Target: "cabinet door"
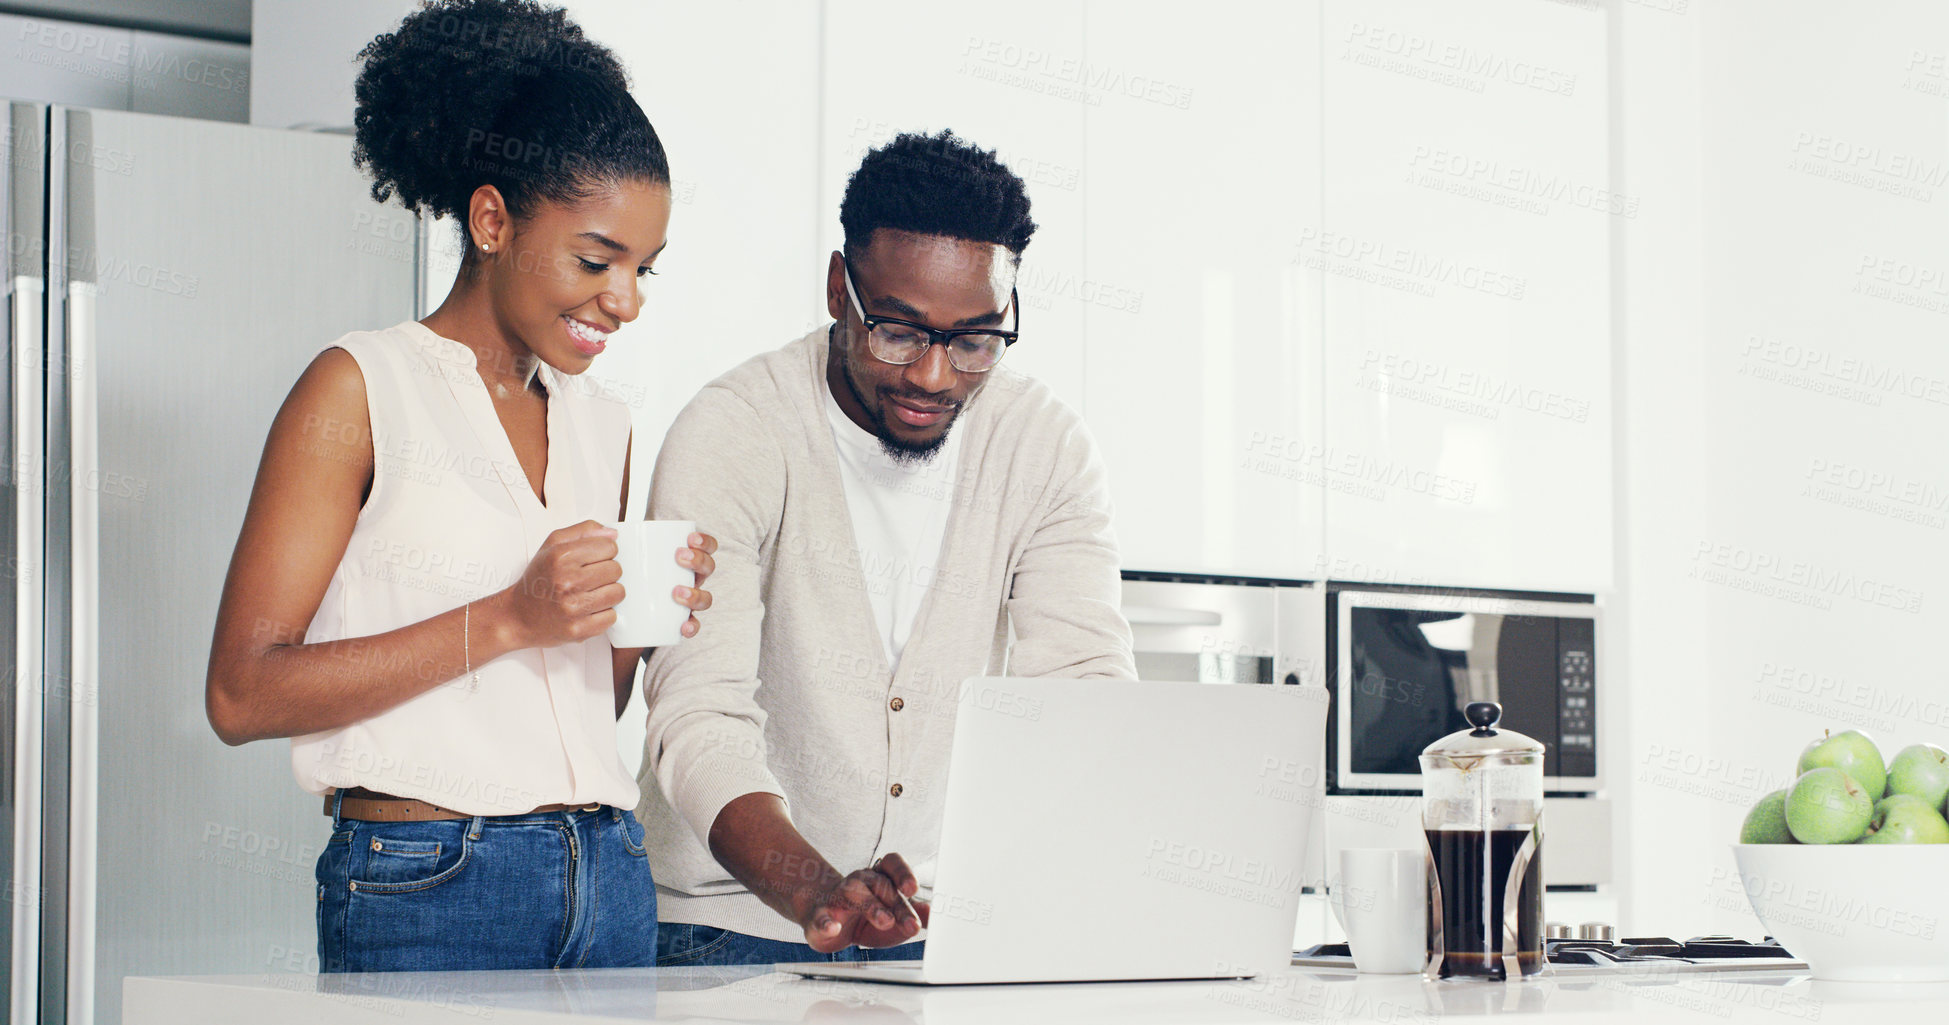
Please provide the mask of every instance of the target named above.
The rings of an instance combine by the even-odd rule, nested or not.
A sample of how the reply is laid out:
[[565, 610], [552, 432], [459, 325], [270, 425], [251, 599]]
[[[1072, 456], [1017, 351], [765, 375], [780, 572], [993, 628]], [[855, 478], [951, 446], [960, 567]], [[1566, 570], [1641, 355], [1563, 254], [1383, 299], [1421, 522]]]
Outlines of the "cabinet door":
[[839, 206], [847, 181], [866, 151], [902, 132], [950, 129], [965, 140], [998, 153], [999, 158], [1026, 181], [1037, 229], [1018, 274], [1023, 336], [1006, 357], [1010, 365], [1046, 382], [1061, 399], [1080, 409], [1083, 404], [1083, 306], [1076, 297], [1083, 274], [1082, 141], [1085, 100], [1069, 76], [1083, 60], [1083, 9], [1080, 4], [1006, 0], [975, 7], [921, 5], [887, 0], [828, 0], [825, 13], [820, 192], [816, 213], [822, 257], [840, 246]]
[[1322, 446], [1319, 393], [1319, 275], [1295, 259], [1308, 226], [1319, 224], [1318, 3], [1206, 5], [1189, 25], [1181, 4], [1099, 0], [1088, 5], [1088, 48], [1080, 74], [1085, 94], [1087, 273], [1079, 286], [1087, 337], [1086, 411], [1109, 465], [1126, 568], [1297, 578], [1319, 576], [1322, 482], [1310, 455]]
[[1612, 570], [1609, 245], [1612, 231], [1636, 215], [1635, 200], [1612, 191], [1608, 157], [1605, 17], [1597, 5], [1500, 0], [1458, 6], [1433, 0], [1326, 0], [1323, 30], [1325, 217], [1301, 242], [1301, 261], [1325, 274], [1326, 416], [1329, 438], [1315, 467], [1325, 476], [1329, 573], [1347, 579], [1592, 591], [1608, 586]]

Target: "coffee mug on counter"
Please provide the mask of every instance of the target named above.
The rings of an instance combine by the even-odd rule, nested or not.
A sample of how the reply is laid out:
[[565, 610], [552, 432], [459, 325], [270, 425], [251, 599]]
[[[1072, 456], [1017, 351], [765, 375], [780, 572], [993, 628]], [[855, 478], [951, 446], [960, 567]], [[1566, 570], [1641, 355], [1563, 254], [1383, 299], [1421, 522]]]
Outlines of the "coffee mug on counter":
[[1348, 848], [1340, 851], [1337, 870], [1329, 885], [1329, 904], [1345, 932], [1357, 970], [1368, 973], [1395, 974], [1419, 973], [1425, 966], [1428, 904], [1425, 850]]
[[619, 648], [656, 647], [680, 642], [682, 626], [691, 614], [689, 609], [676, 601], [671, 592], [678, 586], [695, 586], [694, 571], [676, 562], [678, 551], [688, 547], [688, 538], [695, 530], [695, 522], [638, 520], [603, 524], [617, 531], [618, 561], [622, 569], [621, 583], [625, 592], [624, 600], [615, 607], [616, 619], [606, 634], [612, 645]]

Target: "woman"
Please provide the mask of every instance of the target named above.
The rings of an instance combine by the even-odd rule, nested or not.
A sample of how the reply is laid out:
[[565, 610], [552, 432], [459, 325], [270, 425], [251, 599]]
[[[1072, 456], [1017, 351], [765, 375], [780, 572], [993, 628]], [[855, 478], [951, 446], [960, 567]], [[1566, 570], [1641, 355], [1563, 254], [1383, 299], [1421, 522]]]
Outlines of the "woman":
[[[420, 9], [360, 53], [354, 159], [373, 176], [373, 196], [456, 219], [467, 246], [458, 282], [441, 307], [423, 320], [338, 338], [302, 375], [273, 423], [223, 594], [205, 692], [210, 723], [226, 743], [290, 736], [298, 783], [324, 797], [334, 830], [317, 863], [319, 952], [324, 972], [652, 965], [655, 953], [656, 901], [634, 808], [638, 791], [615, 749], [614, 729], [643, 651], [613, 650], [603, 636], [623, 595], [613, 531], [598, 523], [626, 516], [629, 411], [572, 382], [640, 308], [639, 283], [663, 248], [671, 206], [667, 160], [616, 59], [561, 14], [526, 0], [446, 0]], [[696, 534], [677, 558], [704, 580], [716, 542]], [[672, 597], [695, 611], [710, 606], [706, 591], [679, 587]]]

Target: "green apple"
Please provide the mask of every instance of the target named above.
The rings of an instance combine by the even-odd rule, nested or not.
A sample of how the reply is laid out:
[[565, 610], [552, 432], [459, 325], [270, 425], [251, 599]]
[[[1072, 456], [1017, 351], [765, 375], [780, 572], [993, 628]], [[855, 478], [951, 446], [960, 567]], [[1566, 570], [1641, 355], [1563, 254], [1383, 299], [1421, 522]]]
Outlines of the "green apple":
[[1749, 812], [1741, 828], [1739, 842], [1743, 844], [1788, 844], [1797, 843], [1789, 829], [1785, 815], [1785, 805], [1788, 793], [1785, 788], [1770, 793], [1761, 798]]
[[1910, 794], [1896, 794], [1885, 798], [1876, 805], [1865, 834], [1858, 842], [1864, 844], [1949, 844], [1949, 824], [1930, 802]]
[[1933, 744], [1921, 743], [1905, 747], [1889, 762], [1887, 783], [1889, 795], [1900, 794], [1916, 796], [1932, 808], [1941, 809], [1949, 797], [1949, 751]]
[[1796, 773], [1803, 774], [1815, 768], [1829, 767], [1842, 770], [1855, 779], [1866, 792], [1871, 803], [1880, 800], [1885, 795], [1886, 769], [1882, 756], [1870, 738], [1858, 731], [1850, 730], [1824, 737], [1808, 745], [1798, 760]]
[[1854, 842], [1864, 834], [1874, 810], [1874, 802], [1859, 782], [1838, 768], [1818, 767], [1801, 774], [1789, 789], [1785, 804], [1784, 816], [1793, 837], [1804, 844], [1841, 844]]

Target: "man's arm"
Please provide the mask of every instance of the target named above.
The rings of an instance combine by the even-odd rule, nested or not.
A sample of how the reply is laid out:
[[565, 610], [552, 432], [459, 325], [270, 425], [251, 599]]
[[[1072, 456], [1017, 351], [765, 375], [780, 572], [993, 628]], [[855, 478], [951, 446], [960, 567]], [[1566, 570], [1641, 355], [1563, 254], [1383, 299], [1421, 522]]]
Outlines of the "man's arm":
[[782, 800], [770, 794], [756, 793], [742, 796], [726, 805], [711, 829], [709, 843], [713, 856], [768, 906], [803, 928], [807, 943], [819, 952], [833, 952], [854, 944], [866, 947], [893, 946], [910, 940], [927, 922], [929, 908], [925, 901], [912, 901], [912, 912], [900, 896], [913, 897], [918, 891], [917, 879], [900, 854], [888, 853], [873, 867], [841, 875], [792, 825]]
[[916, 893], [917, 881], [896, 854], [848, 875], [839, 873], [801, 835], [788, 817], [785, 794], [767, 765], [764, 735], [765, 713], [755, 698], [764, 609], [761, 595], [762, 553], [773, 538], [785, 500], [785, 460], [774, 439], [774, 429], [744, 400], [723, 388], [705, 388], [673, 423], [659, 455], [650, 491], [650, 518], [691, 520], [718, 539], [710, 625], [695, 636], [653, 652], [644, 683], [649, 710], [645, 757], [667, 799], [730, 874], [782, 915], [800, 925], [814, 948], [831, 952], [854, 943], [884, 947], [912, 937], [921, 925], [893, 890]]
[[1136, 679], [1130, 629], [1121, 612], [1120, 560], [1112, 525], [1106, 470], [1091, 436], [1078, 417], [1073, 420], [1057, 446], [1050, 481], [1037, 508], [1037, 524], [1016, 564], [1010, 584], [1007, 611], [1016, 638], [1008, 653], [1007, 671], [1011, 676]]
[[766, 764], [763, 730], [766, 715], [755, 699], [763, 608], [760, 592], [760, 553], [775, 528], [783, 500], [784, 460], [768, 428], [746, 402], [723, 388], [707, 387], [675, 418], [658, 455], [649, 494], [649, 519], [692, 519], [700, 530], [718, 538], [709, 629], [652, 653], [643, 680], [648, 711], [645, 762], [671, 804], [703, 842], [723, 805], [749, 792], [785, 796]]

